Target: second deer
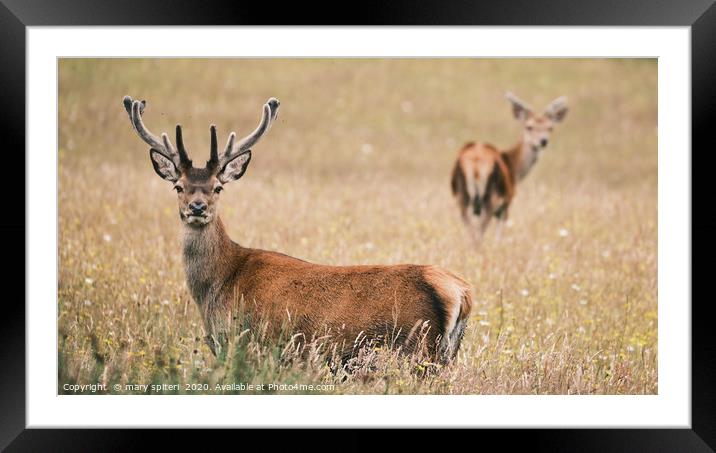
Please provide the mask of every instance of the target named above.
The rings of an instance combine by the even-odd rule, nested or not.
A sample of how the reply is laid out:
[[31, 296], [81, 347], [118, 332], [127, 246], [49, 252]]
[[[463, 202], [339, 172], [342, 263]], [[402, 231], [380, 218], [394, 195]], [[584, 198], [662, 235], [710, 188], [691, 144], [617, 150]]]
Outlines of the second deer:
[[463, 220], [474, 240], [479, 243], [493, 217], [498, 218], [498, 235], [507, 219], [510, 205], [515, 193], [516, 186], [530, 171], [549, 142], [554, 125], [563, 121], [567, 113], [567, 102], [564, 96], [557, 98], [548, 105], [543, 114], [537, 116], [528, 105], [511, 93], [507, 93], [506, 97], [511, 103], [514, 117], [522, 124], [523, 130], [521, 140], [509, 149], [499, 150], [491, 144], [482, 142], [469, 142], [460, 150], [452, 172], [451, 187]]

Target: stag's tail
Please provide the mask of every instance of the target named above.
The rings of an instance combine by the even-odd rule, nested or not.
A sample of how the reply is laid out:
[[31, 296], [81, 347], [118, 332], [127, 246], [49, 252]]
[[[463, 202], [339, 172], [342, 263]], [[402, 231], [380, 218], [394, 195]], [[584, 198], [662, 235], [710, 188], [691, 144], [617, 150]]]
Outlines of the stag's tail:
[[442, 328], [441, 354], [444, 359], [452, 359], [456, 355], [463, 337], [472, 307], [472, 287], [467, 281], [447, 270], [431, 266], [427, 271], [426, 276], [428, 280], [439, 295], [442, 302], [442, 311], [445, 316], [445, 322]]
[[460, 288], [459, 311], [456, 322], [452, 330], [447, 333], [449, 337], [450, 352], [449, 354], [451, 359], [456, 356], [465, 332], [467, 324], [472, 308], [473, 301], [472, 298], [472, 288], [468, 283], [461, 279], [460, 280]]

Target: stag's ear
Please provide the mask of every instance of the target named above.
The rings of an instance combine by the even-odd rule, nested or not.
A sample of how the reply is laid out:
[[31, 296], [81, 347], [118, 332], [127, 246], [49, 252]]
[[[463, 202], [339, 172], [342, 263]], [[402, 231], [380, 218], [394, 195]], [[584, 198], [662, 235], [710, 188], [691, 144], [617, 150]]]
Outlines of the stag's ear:
[[240, 154], [228, 162], [219, 172], [217, 176], [222, 183], [227, 183], [241, 178], [245, 172], [251, 159], [251, 150], [249, 150]]
[[168, 158], [153, 148], [150, 151], [150, 156], [155, 172], [164, 179], [171, 182], [176, 182], [179, 178], [180, 175], [178, 170], [172, 160]]
[[565, 96], [561, 96], [550, 103], [545, 112], [545, 115], [550, 119], [555, 122], [561, 122], [565, 117], [568, 111], [567, 100]]

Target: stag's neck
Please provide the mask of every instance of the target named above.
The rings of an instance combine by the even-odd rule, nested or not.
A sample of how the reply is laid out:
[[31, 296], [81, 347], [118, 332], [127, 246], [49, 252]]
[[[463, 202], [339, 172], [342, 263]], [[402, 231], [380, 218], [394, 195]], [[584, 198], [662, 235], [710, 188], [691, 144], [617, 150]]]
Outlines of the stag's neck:
[[537, 153], [533, 152], [528, 144], [522, 140], [511, 148], [502, 152], [503, 157], [515, 182], [523, 180], [537, 161]]
[[235, 270], [236, 256], [241, 253], [242, 247], [231, 240], [226, 232], [221, 219], [217, 217], [217, 219], [202, 227], [184, 225], [184, 243], [183, 254], [185, 265], [187, 283], [194, 299], [199, 305], [216, 296], [224, 282]]

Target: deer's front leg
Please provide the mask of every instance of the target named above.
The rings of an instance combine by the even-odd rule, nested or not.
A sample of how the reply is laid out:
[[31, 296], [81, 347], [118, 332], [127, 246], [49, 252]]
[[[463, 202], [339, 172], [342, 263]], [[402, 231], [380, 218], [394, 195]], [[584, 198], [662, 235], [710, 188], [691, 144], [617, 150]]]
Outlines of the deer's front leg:
[[204, 340], [207, 345], [215, 357], [217, 356], [217, 350], [216, 352], [217, 347], [216, 343], [214, 339], [211, 335], [205, 335]]
[[226, 352], [228, 344], [228, 335], [224, 333], [220, 333], [216, 335], [208, 335], [204, 337], [204, 340], [214, 356], [218, 358], [222, 356], [222, 352]]
[[229, 333], [232, 327], [231, 317], [231, 310], [225, 310], [221, 304], [213, 303], [208, 303], [203, 308], [202, 312], [204, 323], [205, 336], [204, 341], [207, 345], [215, 357], [220, 358], [227, 347], [229, 338]]

